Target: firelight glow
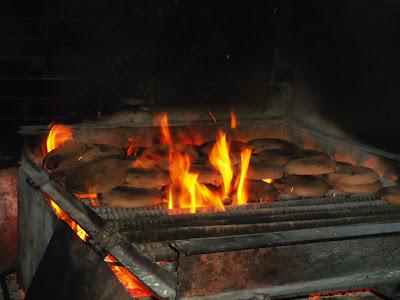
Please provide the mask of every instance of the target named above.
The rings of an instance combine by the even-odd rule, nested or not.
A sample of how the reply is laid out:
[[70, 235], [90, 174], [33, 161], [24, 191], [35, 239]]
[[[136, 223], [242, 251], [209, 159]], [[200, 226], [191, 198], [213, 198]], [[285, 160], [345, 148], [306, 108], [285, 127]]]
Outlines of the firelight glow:
[[50, 129], [49, 133], [46, 140], [46, 147], [47, 153], [48, 153], [59, 146], [67, 141], [72, 140], [73, 136], [71, 128], [67, 126], [60, 124], [53, 124]]
[[223, 199], [233, 197], [232, 193], [237, 193], [235, 198], [239, 200], [237, 204], [243, 204], [247, 203], [247, 192], [245, 186], [245, 180], [251, 155], [251, 149], [243, 149], [241, 154], [242, 160], [242, 168], [238, 187], [236, 191], [232, 184], [233, 178], [233, 171], [231, 163], [229, 145], [225, 132], [219, 131], [216, 141], [209, 154], [209, 160], [212, 167], [221, 175], [223, 183], [220, 190], [211, 190], [207, 185], [203, 184], [198, 181], [199, 174], [190, 171], [191, 163], [190, 156], [185, 151], [185, 143], [178, 143], [172, 144], [173, 138], [169, 130], [167, 115], [164, 113], [160, 119], [161, 133], [162, 134], [161, 141], [166, 142], [169, 146], [169, 172], [171, 183], [167, 193], [168, 209], [181, 208], [189, 209], [190, 213], [195, 213], [198, 207], [212, 207], [221, 211], [225, 210]]

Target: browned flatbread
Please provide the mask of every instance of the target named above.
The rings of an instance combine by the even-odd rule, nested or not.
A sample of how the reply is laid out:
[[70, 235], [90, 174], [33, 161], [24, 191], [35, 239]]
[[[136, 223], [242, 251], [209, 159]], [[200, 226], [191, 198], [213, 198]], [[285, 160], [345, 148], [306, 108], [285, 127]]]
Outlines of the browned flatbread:
[[311, 156], [309, 157], [296, 159], [289, 161], [285, 167], [285, 171], [290, 174], [297, 175], [319, 175], [332, 173], [336, 171], [337, 167], [336, 162], [328, 158]]
[[72, 140], [64, 143], [47, 154], [43, 161], [43, 166], [49, 171], [62, 170], [66, 170], [77, 165], [79, 157], [88, 149], [88, 145]]
[[282, 178], [283, 174], [283, 169], [281, 166], [273, 165], [265, 163], [254, 163], [249, 166], [246, 179], [257, 180], [261, 180], [269, 178], [271, 179], [275, 179]]
[[347, 193], [362, 194], [375, 193], [381, 189], [382, 185], [380, 181], [379, 180], [377, 181], [372, 183], [364, 184], [350, 184], [339, 182], [337, 182], [334, 186], [335, 189], [342, 192]]
[[283, 149], [291, 148], [294, 149], [299, 148], [295, 144], [285, 140], [268, 138], [262, 138], [260, 139], [255, 139], [251, 140], [247, 143], [252, 149], [254, 153], [258, 153], [264, 150]]
[[379, 190], [376, 195], [377, 197], [378, 198], [383, 200], [390, 204], [395, 205], [400, 205], [400, 186], [398, 185], [394, 185], [396, 186], [385, 187]]
[[341, 168], [334, 173], [329, 174], [327, 175], [329, 182], [333, 184], [340, 183], [356, 185], [361, 184], [367, 184], [375, 182], [379, 180], [380, 178], [379, 174], [374, 170], [366, 167], [360, 166], [354, 166], [350, 164], [344, 163], [340, 163], [337, 165]]
[[88, 145], [88, 149], [80, 156], [78, 160], [81, 162], [86, 162], [91, 161], [100, 157], [108, 156], [123, 157], [124, 153], [122, 149], [110, 145], [100, 144], [90, 144], [92, 145]]
[[124, 183], [127, 177], [129, 170], [128, 165], [128, 161], [121, 159], [110, 157], [101, 157], [97, 159], [83, 164], [73, 169], [67, 176], [65, 183], [66, 187], [69, 192], [86, 194], [93, 193], [100, 193], [107, 192], [116, 187]]
[[283, 149], [277, 149], [263, 150], [259, 152], [255, 155], [253, 156], [258, 158], [262, 161], [269, 164], [274, 165], [283, 166], [285, 165], [291, 160], [299, 157], [300, 153], [298, 149], [290, 148], [285, 148]]
[[128, 186], [134, 188], [143, 188], [147, 189], [156, 188], [161, 188], [169, 183], [169, 176], [161, 171], [154, 169], [148, 169], [138, 168], [136, 169], [130, 169], [127, 177], [124, 186]]
[[273, 183], [274, 186], [285, 194], [286, 194], [298, 197], [317, 197], [325, 195], [329, 190], [329, 185], [323, 181], [313, 176], [289, 175], [283, 179], [278, 180]]
[[163, 203], [163, 198], [160, 190], [156, 189], [146, 189], [124, 188], [120, 187], [105, 193], [100, 194], [99, 199], [101, 203], [111, 207], [127, 208], [144, 207], [157, 205]]
[[277, 189], [272, 185], [268, 183], [258, 180], [246, 180], [247, 187], [248, 193], [248, 199], [250, 203], [263, 202], [268, 202], [273, 201], [277, 198], [279, 194]]
[[198, 182], [202, 183], [203, 184], [210, 184], [216, 186], [218, 186], [222, 184], [222, 180], [223, 180], [219, 172], [218, 172], [212, 168], [205, 165], [192, 165], [190, 169], [190, 172], [194, 173], [199, 174], [198, 179], [197, 177]]

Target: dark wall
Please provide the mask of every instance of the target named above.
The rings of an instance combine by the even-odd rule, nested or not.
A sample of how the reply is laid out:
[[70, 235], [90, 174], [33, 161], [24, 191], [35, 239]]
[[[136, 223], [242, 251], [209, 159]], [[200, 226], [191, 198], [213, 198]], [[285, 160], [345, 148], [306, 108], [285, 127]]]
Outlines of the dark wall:
[[400, 142], [398, 138], [400, 106], [399, 72], [400, 68], [400, 1], [346, 1], [336, 0], [334, 1], [295, 1], [296, 62], [296, 102], [304, 108], [314, 107], [313, 111], [319, 114], [323, 118], [333, 123], [340, 129], [348, 133], [357, 140], [377, 146], [393, 152], [400, 152]]
[[[228, 0], [113, 0], [84, 1], [72, 0], [2, 0], [0, 4], [0, 99], [2, 106], [0, 113], [0, 142], [13, 153], [21, 141], [15, 135], [17, 127], [23, 124], [41, 124], [53, 121], [75, 121], [85, 117], [106, 114], [119, 109], [136, 109], [126, 103], [163, 106], [186, 105], [203, 108], [248, 106], [268, 102], [268, 85], [270, 78], [274, 47], [291, 47], [295, 69], [295, 109], [312, 106], [312, 110], [360, 140], [396, 152], [400, 150], [397, 140], [397, 119], [400, 93], [397, 87], [397, 71], [400, 67], [399, 22], [400, 1], [351, 0], [298, 1], [282, 0], [271, 1], [259, 0], [238, 1]], [[294, 19], [290, 22], [276, 22], [289, 8]]]
[[273, 35], [273, 5], [268, 1], [257, 0], [234, 2], [226, 0], [212, 1], [144, 0], [91, 1], [41, 0], [36, 1], [4, 0], [0, 2], [0, 100], [4, 108], [0, 113], [2, 139], [12, 142], [6, 144], [18, 147], [19, 140], [15, 136], [15, 129], [22, 124], [34, 124], [77, 119], [106, 113], [123, 108], [133, 109], [123, 104], [128, 102], [170, 106], [183, 104], [192, 106], [213, 107], [217, 105], [234, 106], [239, 105], [243, 99], [264, 99], [270, 71]]

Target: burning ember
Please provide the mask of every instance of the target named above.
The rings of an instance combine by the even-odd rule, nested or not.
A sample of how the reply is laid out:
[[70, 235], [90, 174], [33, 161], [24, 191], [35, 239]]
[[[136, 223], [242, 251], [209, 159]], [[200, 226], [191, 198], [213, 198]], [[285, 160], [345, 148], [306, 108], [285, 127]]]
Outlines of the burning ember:
[[151, 291], [148, 289], [135, 277], [124, 267], [118, 264], [117, 260], [113, 257], [111, 255], [107, 255], [104, 260], [119, 280], [129, 292], [134, 299], [144, 297], [149, 297], [153, 295]]

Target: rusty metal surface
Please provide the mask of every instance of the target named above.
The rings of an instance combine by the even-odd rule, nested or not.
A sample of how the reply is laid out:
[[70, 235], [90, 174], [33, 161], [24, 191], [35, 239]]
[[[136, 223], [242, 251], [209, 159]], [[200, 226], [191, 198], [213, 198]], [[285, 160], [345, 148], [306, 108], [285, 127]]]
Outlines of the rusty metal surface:
[[126, 300], [131, 299], [130, 295], [121, 284], [100, 256], [78, 238], [63, 222], [59, 222], [52, 238], [41, 262], [38, 270], [27, 293], [26, 300], [60, 299], [101, 300], [109, 300], [113, 299]]
[[14, 167], [15, 168], [4, 169], [0, 170], [0, 247], [1, 251], [0, 260], [0, 273], [14, 269], [17, 263], [17, 209], [18, 203], [17, 194], [18, 168]]
[[[290, 285], [297, 285], [297, 291], [312, 293], [340, 289], [334, 285], [339, 281], [335, 279], [361, 275], [361, 284], [367, 284], [366, 288], [389, 282], [387, 277], [391, 276], [391, 280], [396, 281], [400, 280], [400, 250], [398, 246], [400, 242], [400, 235], [392, 235], [392, 236], [325, 242], [266, 248], [193, 255], [187, 256], [181, 253], [178, 259], [178, 273], [179, 285], [178, 298], [200, 297], [210, 295], [224, 293], [234, 293], [240, 290], [264, 289], [265, 294], [274, 293], [273, 297], [282, 296], [286, 292], [290, 291], [295, 294], [285, 296], [302, 296], [290, 289]], [[378, 277], [372, 275], [377, 273], [386, 275]], [[318, 280], [324, 280], [323, 284], [317, 285]], [[288, 288], [279, 290], [277, 289], [284, 286]], [[234, 297], [230, 299], [248, 299]]]

